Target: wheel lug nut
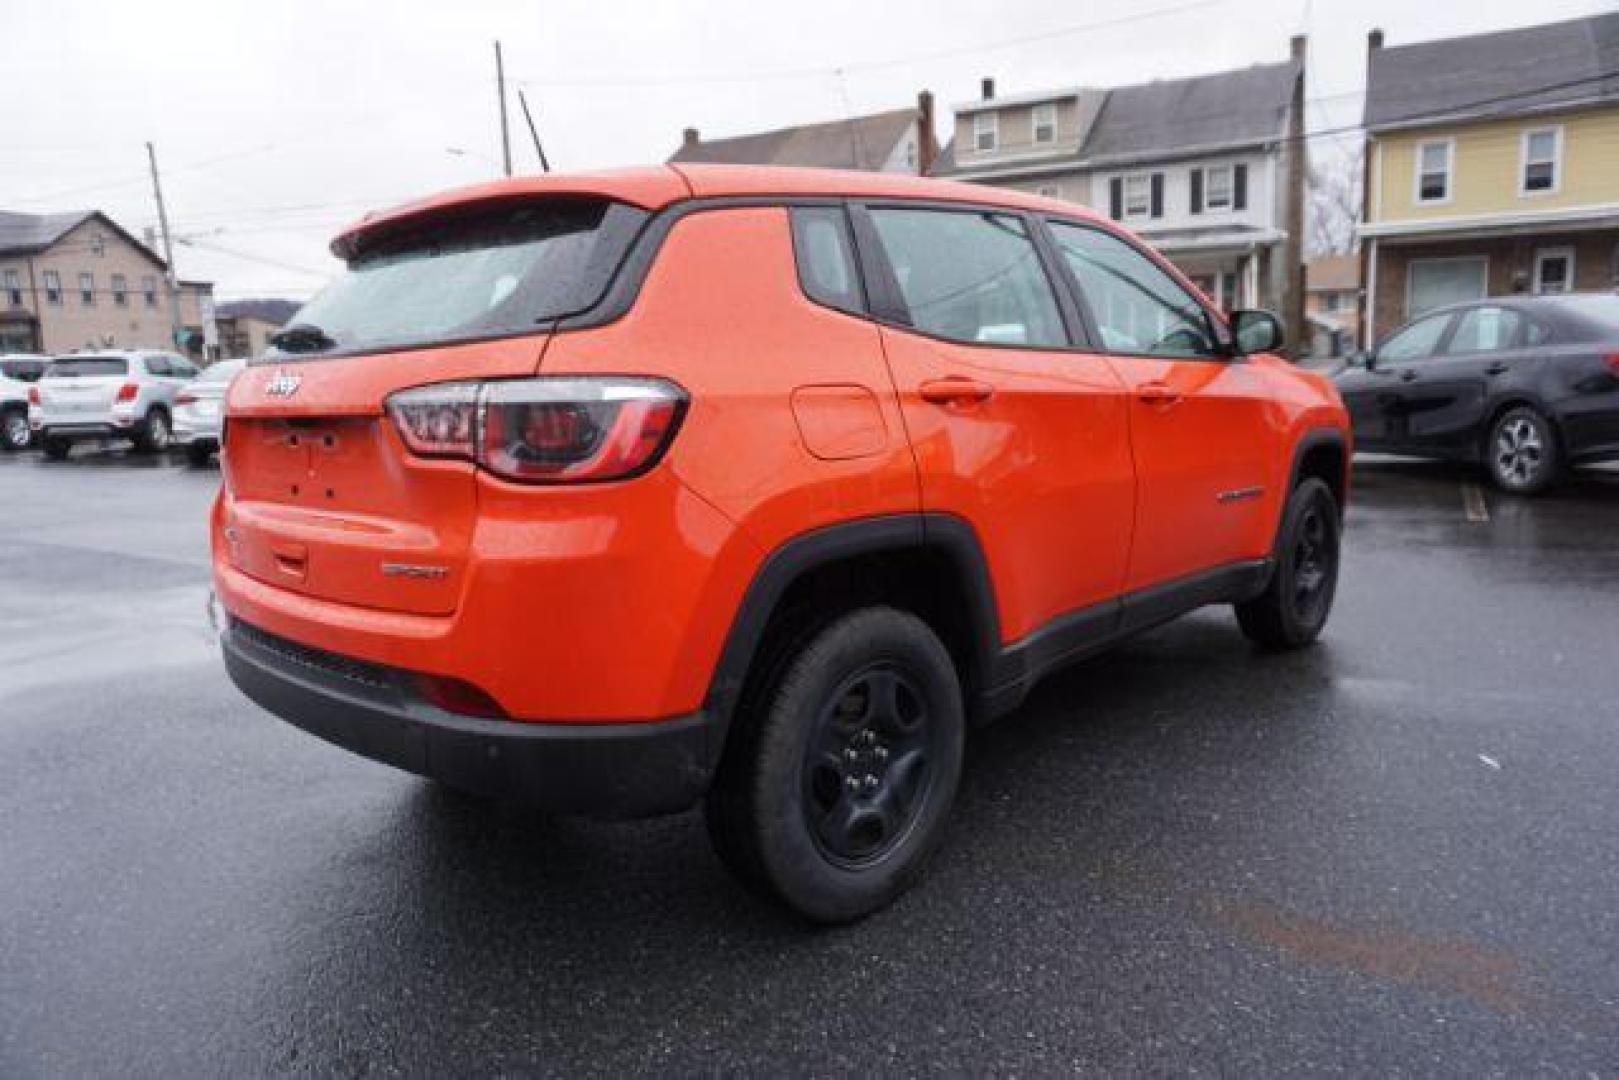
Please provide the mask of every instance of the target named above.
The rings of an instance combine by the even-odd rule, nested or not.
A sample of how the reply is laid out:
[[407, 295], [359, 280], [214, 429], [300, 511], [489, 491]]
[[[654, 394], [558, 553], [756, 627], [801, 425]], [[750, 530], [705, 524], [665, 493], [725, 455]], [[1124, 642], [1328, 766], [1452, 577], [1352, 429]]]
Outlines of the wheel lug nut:
[[851, 762], [857, 761], [859, 756], [859, 752], [851, 746], [845, 752], [845, 758]]
[[851, 792], [858, 792], [862, 787], [860, 778], [853, 776], [849, 776], [846, 781], [846, 785]]
[[879, 784], [879, 780], [875, 775], [867, 774], [864, 778], [864, 786], [867, 791], [874, 790]]
[[888, 759], [888, 752], [886, 748], [878, 746], [874, 751], [875, 758], [879, 763], [884, 762]]

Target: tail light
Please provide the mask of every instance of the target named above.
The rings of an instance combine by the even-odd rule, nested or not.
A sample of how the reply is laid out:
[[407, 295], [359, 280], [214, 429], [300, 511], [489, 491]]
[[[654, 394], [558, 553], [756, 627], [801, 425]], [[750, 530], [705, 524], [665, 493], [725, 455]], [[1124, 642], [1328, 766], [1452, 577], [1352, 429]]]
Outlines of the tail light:
[[27, 399], [29, 404], [36, 407], [41, 405], [42, 401], [40, 391], [37, 386], [29, 386], [27, 393]]
[[661, 379], [625, 377], [540, 377], [531, 379], [430, 385], [393, 394], [386, 407], [407, 446], [419, 456], [464, 458], [503, 478], [530, 483], [577, 483], [624, 479], [651, 469], [671, 442], [688, 401], [682, 389]]
[[125, 383], [119, 389], [116, 396], [115, 401], [120, 403], [127, 402], [132, 402], [137, 398], [139, 391], [139, 386], [134, 383]]
[[187, 393], [180, 393], [175, 397], [174, 402], [177, 405], [182, 405], [195, 403], [198, 399], [195, 394]]
[[1612, 352], [1605, 355], [1603, 359], [1606, 366], [1615, 377], [1619, 377], [1619, 352]]

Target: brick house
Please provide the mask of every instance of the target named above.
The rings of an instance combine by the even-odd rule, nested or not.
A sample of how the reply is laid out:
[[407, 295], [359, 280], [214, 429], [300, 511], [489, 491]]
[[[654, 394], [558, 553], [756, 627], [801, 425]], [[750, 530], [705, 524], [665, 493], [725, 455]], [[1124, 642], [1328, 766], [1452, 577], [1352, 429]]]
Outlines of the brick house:
[[1366, 297], [1360, 317], [1366, 341], [1380, 340], [1415, 315], [1452, 302], [1513, 293], [1607, 290], [1619, 282], [1619, 12], [1528, 28], [1392, 48], [1377, 29], [1368, 34], [1365, 201], [1360, 229]]
[[[112, 346], [174, 349], [165, 262], [103, 213], [94, 211], [54, 214], [31, 214], [0, 211], [0, 351], [59, 353], [75, 349]], [[212, 336], [213, 302], [211, 282], [181, 281], [179, 291], [181, 322], [188, 335], [186, 350], [194, 357], [201, 356], [205, 339]]]

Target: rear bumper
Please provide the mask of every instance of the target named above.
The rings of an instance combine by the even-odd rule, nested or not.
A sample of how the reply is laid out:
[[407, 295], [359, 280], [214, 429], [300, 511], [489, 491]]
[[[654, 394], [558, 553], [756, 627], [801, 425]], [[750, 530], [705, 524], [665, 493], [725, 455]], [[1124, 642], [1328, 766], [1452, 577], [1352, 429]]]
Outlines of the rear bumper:
[[559, 813], [615, 818], [645, 817], [677, 812], [693, 806], [708, 788], [717, 757], [713, 725], [704, 714], [643, 723], [548, 723], [472, 718], [449, 713], [426, 702], [409, 690], [406, 673], [297, 645], [232, 618], [222, 637], [226, 667], [235, 684], [252, 700], [293, 725], [355, 753], [474, 793], [519, 800]]

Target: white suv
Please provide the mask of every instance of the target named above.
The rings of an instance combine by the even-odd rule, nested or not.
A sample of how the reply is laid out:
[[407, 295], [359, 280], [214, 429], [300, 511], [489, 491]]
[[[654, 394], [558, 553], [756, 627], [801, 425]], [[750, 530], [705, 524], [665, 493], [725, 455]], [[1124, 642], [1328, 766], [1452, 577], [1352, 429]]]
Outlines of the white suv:
[[19, 354], [0, 355], [0, 451], [17, 452], [27, 448], [31, 440], [31, 432], [28, 419], [29, 389], [37, 381], [49, 362], [48, 357]]
[[140, 451], [167, 450], [172, 440], [172, 405], [180, 388], [198, 375], [198, 369], [191, 361], [173, 353], [145, 350], [78, 352], [57, 358], [50, 365], [30, 396], [29, 422], [33, 431], [40, 436], [46, 456], [56, 460], [66, 458], [74, 441], [107, 438], [131, 439]]

